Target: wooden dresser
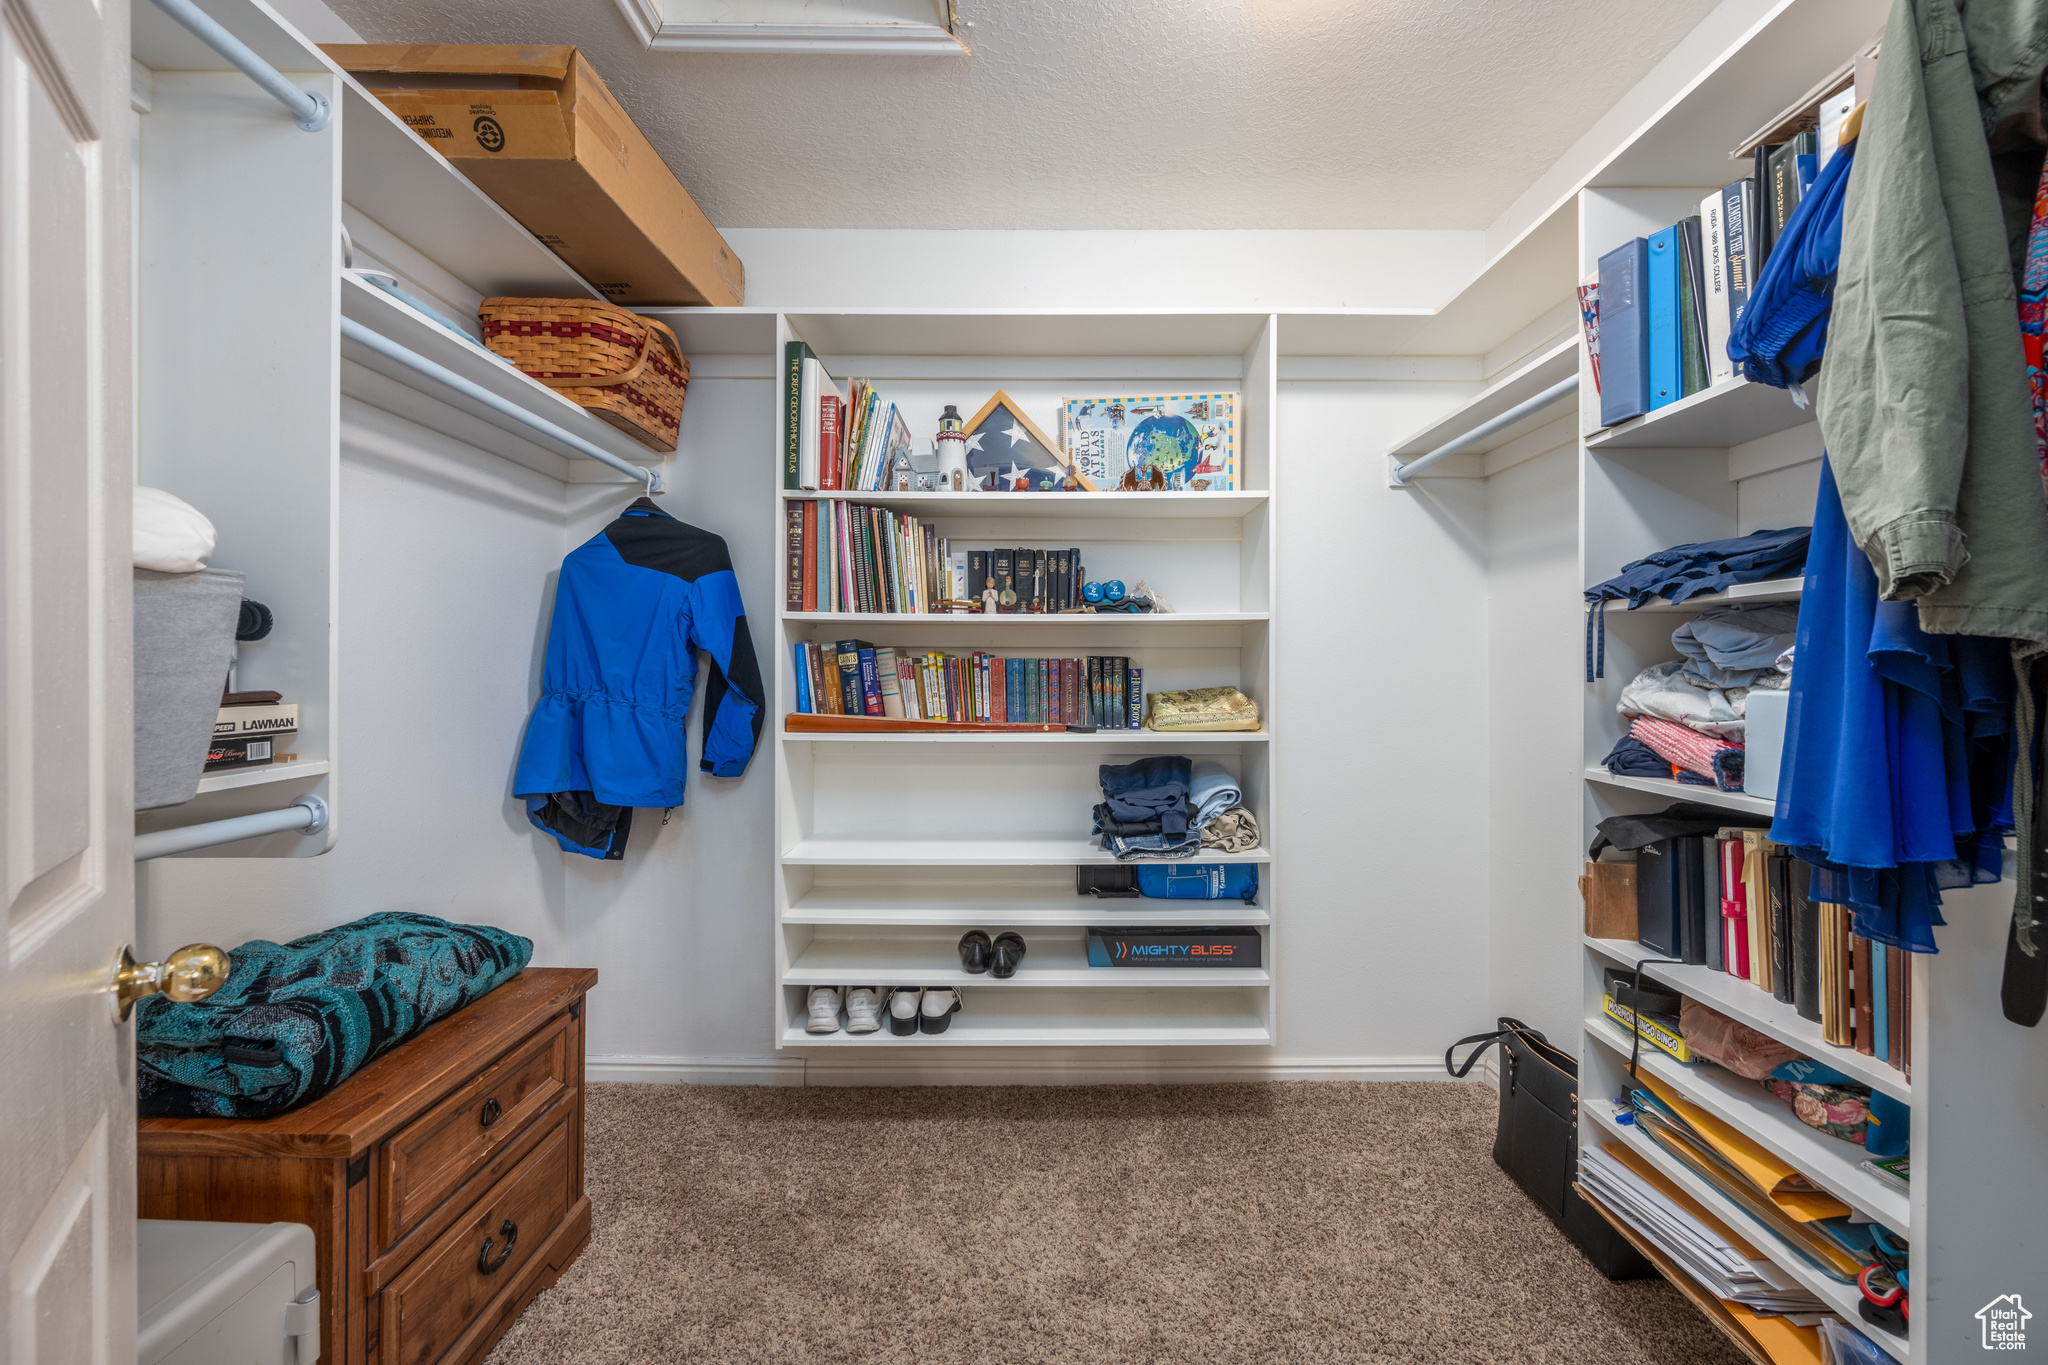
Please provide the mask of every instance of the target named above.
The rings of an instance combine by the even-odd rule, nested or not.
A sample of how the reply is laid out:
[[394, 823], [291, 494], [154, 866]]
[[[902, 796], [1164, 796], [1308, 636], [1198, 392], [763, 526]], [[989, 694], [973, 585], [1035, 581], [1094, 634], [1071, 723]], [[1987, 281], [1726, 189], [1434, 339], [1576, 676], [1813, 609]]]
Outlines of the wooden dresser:
[[572, 1263], [588, 1239], [592, 1217], [583, 1186], [584, 1000], [598, 978], [594, 969], [528, 969], [494, 992], [389, 1052], [322, 1099], [271, 1120], [142, 1119], [139, 1126], [139, 1213], [145, 1218], [304, 1223], [313, 1228], [317, 1246], [323, 1365], [468, 1365], [481, 1360], [531, 1299]]

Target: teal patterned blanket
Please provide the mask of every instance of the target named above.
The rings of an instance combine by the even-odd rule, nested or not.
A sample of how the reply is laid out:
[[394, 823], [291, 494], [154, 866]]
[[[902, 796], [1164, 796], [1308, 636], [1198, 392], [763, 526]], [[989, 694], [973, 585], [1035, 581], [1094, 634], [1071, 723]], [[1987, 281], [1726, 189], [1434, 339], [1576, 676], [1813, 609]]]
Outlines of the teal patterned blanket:
[[432, 1023], [477, 1000], [520, 972], [532, 958], [532, 941], [492, 927], [463, 925], [420, 914], [389, 911], [282, 944], [257, 939], [231, 950], [231, 977], [212, 998], [191, 1004], [151, 996], [138, 1009], [137, 1062], [140, 1113], [145, 1116], [262, 1118], [274, 1116], [324, 1095], [370, 1061]]

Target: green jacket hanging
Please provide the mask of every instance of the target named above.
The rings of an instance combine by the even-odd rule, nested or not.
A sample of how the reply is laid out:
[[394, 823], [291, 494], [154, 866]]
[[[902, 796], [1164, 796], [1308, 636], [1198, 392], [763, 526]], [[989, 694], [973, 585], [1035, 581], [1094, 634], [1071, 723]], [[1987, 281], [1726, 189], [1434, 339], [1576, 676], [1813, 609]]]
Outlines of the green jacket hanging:
[[1987, 135], [2039, 124], [2038, 80], [2048, 61], [2048, 0], [1973, 0], [1962, 14], [1951, 0], [1894, 0], [1843, 211], [1842, 257], [1817, 408], [1852, 534], [1873, 564], [1885, 600], [1916, 600], [1924, 630], [2048, 641], [2048, 509], [2044, 509], [2018, 315], [2013, 246]]

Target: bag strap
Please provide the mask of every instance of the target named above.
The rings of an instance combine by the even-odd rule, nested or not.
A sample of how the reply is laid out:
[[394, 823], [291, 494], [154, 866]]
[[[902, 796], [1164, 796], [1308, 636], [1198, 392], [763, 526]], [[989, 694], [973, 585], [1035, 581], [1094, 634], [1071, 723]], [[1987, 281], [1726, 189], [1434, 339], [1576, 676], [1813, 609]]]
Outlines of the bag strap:
[[676, 359], [680, 361], [680, 347], [672, 331], [664, 324], [656, 320], [636, 315], [636, 320], [644, 325], [643, 339], [634, 361], [628, 370], [616, 375], [590, 378], [553, 378], [534, 376], [542, 383], [554, 388], [610, 387], [629, 384], [639, 377], [649, 361], [657, 330], [666, 341], [667, 348]]
[[1664, 959], [1650, 958], [1637, 961], [1632, 972], [1629, 1009], [1632, 1026], [1632, 1043], [1628, 1071], [1631, 1081], [1639, 1081], [1638, 1068], [1642, 1035], [1641, 1000], [1641, 973], [1644, 965], [1687, 965], [1680, 959]]
[[[1458, 1040], [1447, 1049], [1444, 1060], [1447, 1073], [1456, 1079], [1465, 1077], [1486, 1051], [1503, 1037], [1524, 1036], [1548, 1048], [1547, 1040], [1539, 1033], [1513, 1017], [1502, 1016], [1497, 1020], [1498, 1028], [1493, 1032], [1465, 1037]], [[1462, 1065], [1454, 1067], [1452, 1060], [1456, 1047], [1478, 1044]]]

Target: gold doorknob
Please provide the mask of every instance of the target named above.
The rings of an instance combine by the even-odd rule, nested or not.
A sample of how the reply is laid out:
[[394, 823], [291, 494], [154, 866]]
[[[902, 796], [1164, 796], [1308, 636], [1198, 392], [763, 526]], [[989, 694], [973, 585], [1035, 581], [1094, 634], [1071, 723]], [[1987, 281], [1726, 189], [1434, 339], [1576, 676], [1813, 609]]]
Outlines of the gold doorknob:
[[124, 946], [114, 965], [111, 993], [113, 1006], [120, 1021], [128, 1019], [136, 1002], [159, 993], [178, 1002], [194, 1002], [208, 998], [227, 982], [233, 966], [228, 953], [210, 944], [191, 944], [174, 951], [158, 962], [136, 963], [129, 946]]

